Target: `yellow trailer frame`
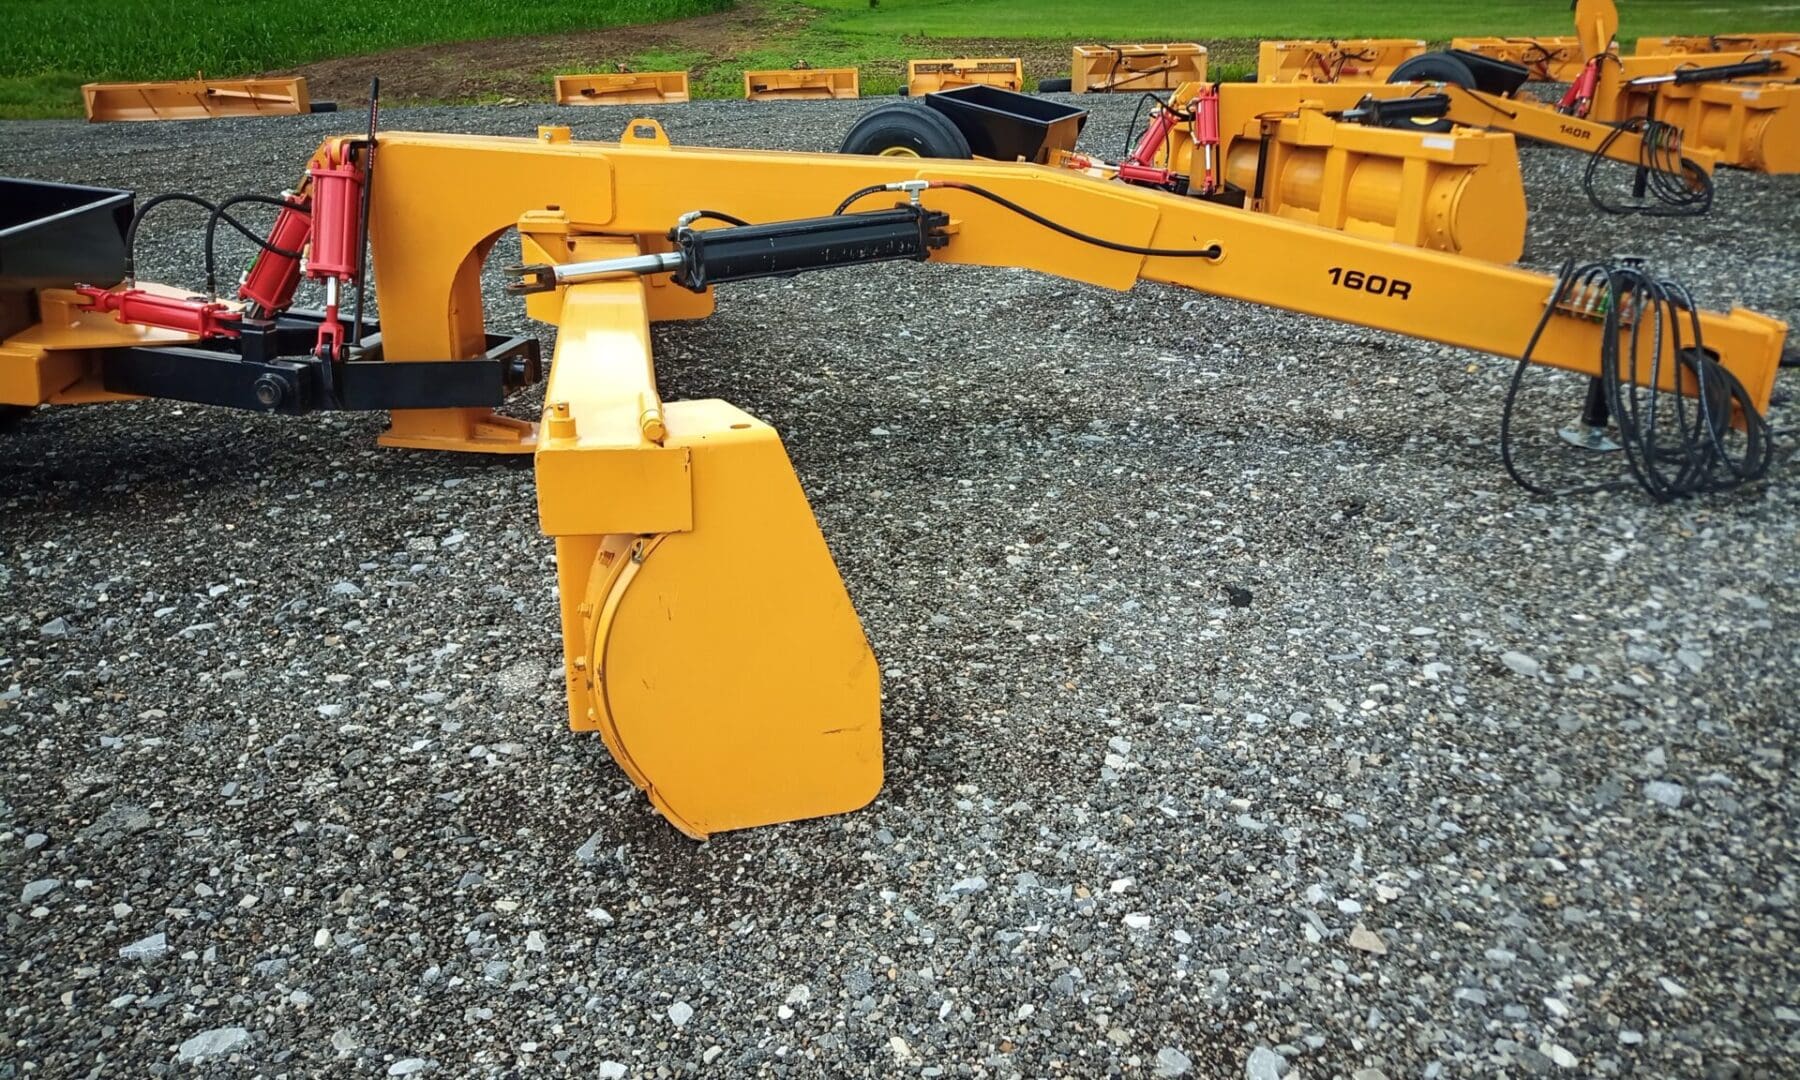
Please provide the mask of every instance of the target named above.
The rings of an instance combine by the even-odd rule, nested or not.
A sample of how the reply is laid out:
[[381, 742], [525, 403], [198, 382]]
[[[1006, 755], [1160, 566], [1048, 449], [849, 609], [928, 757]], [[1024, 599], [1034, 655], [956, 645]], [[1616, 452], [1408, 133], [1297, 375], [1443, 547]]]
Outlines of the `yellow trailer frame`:
[[1109, 45], [1077, 45], [1072, 48], [1071, 89], [1073, 93], [1103, 93], [1174, 89], [1185, 83], [1205, 82], [1207, 78], [1208, 50], [1205, 46], [1192, 42]]
[[1458, 37], [1452, 39], [1451, 48], [1526, 67], [1534, 81], [1571, 82], [1580, 74], [1586, 62], [1579, 39], [1573, 36], [1539, 36], [1535, 37]]
[[618, 71], [606, 73], [558, 75], [554, 77], [554, 92], [556, 103], [562, 105], [637, 105], [682, 103], [690, 100], [689, 74], [684, 71], [654, 71], [648, 72]]
[[1017, 92], [1023, 90], [1024, 76], [1022, 62], [1018, 57], [998, 58], [913, 59], [908, 62], [906, 89], [910, 97], [968, 85], [987, 85]]
[[304, 77], [222, 80], [199, 77], [189, 80], [122, 83], [86, 83], [82, 88], [84, 107], [89, 122], [181, 120], [247, 116], [308, 114], [313, 108]]
[[1702, 55], [1800, 48], [1800, 32], [1770, 32], [1688, 36], [1645, 37], [1637, 39], [1633, 55], [1643, 56], [1658, 55]]
[[1427, 43], [1420, 39], [1377, 39], [1267, 40], [1260, 42], [1258, 52], [1257, 83], [1337, 83], [1344, 82], [1383, 83], [1401, 62], [1427, 52]]
[[786, 69], [746, 70], [744, 74], [744, 97], [749, 100], [798, 100], [855, 99], [860, 96], [860, 82], [858, 69], [853, 67], [819, 68], [803, 66]]
[[[664, 401], [657, 384], [649, 325], [708, 315], [713, 294], [680, 289], [666, 272], [575, 281], [527, 297], [528, 314], [560, 327], [541, 423], [504, 422], [487, 409], [396, 410], [384, 444], [536, 454], [540, 524], [555, 539], [570, 726], [599, 733], [624, 771], [670, 821], [691, 836], [852, 810], [870, 801], [882, 786], [879, 668], [776, 431], [724, 401]], [[1371, 239], [1030, 163], [675, 148], [655, 120], [634, 119], [621, 142], [574, 142], [567, 127], [543, 127], [536, 138], [382, 133], [368, 216], [385, 363], [478, 357], [487, 346], [481, 267], [501, 235], [517, 228], [526, 260], [551, 264], [671, 251], [670, 226], [698, 208], [757, 222], [829, 216], [847, 195], [898, 186], [890, 200], [918, 199], [945, 223], [931, 262], [1021, 267], [1121, 291], [1144, 279], [1511, 357], [1538, 331], [1533, 361], [1590, 375], [1601, 373], [1604, 324], [1564, 305], [1545, 312], [1558, 285], [1549, 276]], [[98, 384], [92, 349], [111, 343], [145, 344], [150, 333], [87, 310], [70, 290], [48, 287], [37, 295], [43, 319], [0, 345], [0, 389], [80, 399]], [[1787, 329], [1779, 320], [1737, 309], [1698, 313], [1707, 346], [1743, 386], [1754, 409], [1766, 410]], [[976, 189], [1108, 243], [1098, 247], [1012, 212]], [[349, 137], [324, 144], [314, 161], [344, 161]], [[1647, 380], [1649, 355], [1632, 356], [1627, 376]], [[1665, 382], [1678, 365], [1662, 340]]]

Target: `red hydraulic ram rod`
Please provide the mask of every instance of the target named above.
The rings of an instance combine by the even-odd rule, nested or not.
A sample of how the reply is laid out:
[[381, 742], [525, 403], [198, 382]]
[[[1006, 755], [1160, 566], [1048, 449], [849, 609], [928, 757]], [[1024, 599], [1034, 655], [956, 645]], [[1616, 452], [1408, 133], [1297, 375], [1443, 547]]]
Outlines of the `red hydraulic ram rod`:
[[76, 291], [87, 299], [86, 309], [117, 313], [120, 323], [152, 326], [188, 333], [204, 338], [239, 336], [240, 314], [224, 304], [195, 297], [174, 297], [136, 289], [113, 291], [93, 286], [79, 286]]

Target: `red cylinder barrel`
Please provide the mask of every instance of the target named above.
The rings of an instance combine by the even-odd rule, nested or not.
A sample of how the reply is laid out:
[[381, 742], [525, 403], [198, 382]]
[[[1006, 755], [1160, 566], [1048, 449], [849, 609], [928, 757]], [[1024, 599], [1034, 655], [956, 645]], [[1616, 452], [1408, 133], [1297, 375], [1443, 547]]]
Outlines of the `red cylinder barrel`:
[[268, 237], [270, 247], [298, 254], [289, 256], [265, 249], [260, 251], [238, 293], [239, 298], [253, 303], [264, 313], [283, 311], [290, 305], [300, 279], [299, 262], [312, 227], [306, 196], [291, 196], [277, 217]]
[[312, 246], [307, 265], [307, 277], [315, 279], [331, 277], [346, 281], [355, 279], [359, 273], [358, 242], [358, 224], [363, 176], [346, 152], [345, 159], [312, 167]]

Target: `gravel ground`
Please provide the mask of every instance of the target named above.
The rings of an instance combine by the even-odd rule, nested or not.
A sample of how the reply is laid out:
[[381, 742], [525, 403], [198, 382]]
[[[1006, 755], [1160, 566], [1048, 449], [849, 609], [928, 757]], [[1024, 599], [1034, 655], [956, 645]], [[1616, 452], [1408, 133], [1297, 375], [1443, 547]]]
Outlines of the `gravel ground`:
[[[1009, 270], [879, 267], [734, 288], [711, 321], [657, 331], [666, 395], [726, 397], [783, 430], [885, 670], [888, 786], [864, 813], [687, 842], [635, 796], [596, 740], [563, 728], [551, 545], [536, 530], [531, 473], [519, 463], [373, 449], [377, 417], [279, 419], [154, 403], [41, 411], [0, 443], [0, 852], [1, 1075], [766, 1075], [1404, 1077], [1522, 1075], [1789, 1076], [1800, 1041], [1796, 946], [1795, 630], [1800, 624], [1800, 489], [1789, 466], [1754, 491], [1662, 509], [1633, 494], [1540, 502], [1509, 484], [1495, 454], [1506, 361], [1155, 286], [1120, 295]], [[1553, 267], [1566, 254], [1645, 253], [1716, 306], [1740, 303], [1799, 321], [1800, 180], [1723, 172], [1718, 211], [1702, 222], [1600, 220], [1585, 207], [1575, 155], [1530, 149], [1531, 265]], [[354, 127], [353, 115], [161, 125], [0, 124], [7, 172], [160, 191], [281, 187], [321, 135]], [[711, 102], [657, 110], [679, 142], [828, 149], [869, 102], [774, 106]], [[520, 133], [551, 117], [599, 138], [623, 122], [612, 110], [395, 109], [391, 127]], [[195, 283], [190, 223], [177, 209], [147, 234], [144, 276]], [[1524, 413], [1534, 443], [1578, 406], [1578, 384], [1556, 379]], [[1087, 142], [1111, 150], [1131, 102], [1100, 100]]]

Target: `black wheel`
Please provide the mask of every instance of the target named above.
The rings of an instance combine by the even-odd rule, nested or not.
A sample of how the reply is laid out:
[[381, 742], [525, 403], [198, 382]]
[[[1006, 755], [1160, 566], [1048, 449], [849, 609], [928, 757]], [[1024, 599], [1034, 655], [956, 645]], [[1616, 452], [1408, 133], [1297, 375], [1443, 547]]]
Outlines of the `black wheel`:
[[0, 405], [0, 432], [9, 432], [17, 428], [20, 423], [33, 411], [32, 406]]
[[1460, 58], [1447, 52], [1431, 52], [1409, 58], [1398, 65], [1387, 80], [1389, 84], [1411, 82], [1439, 82], [1453, 84], [1466, 89], [1474, 89], [1476, 82], [1474, 74], [1468, 65]]
[[893, 104], [878, 107], [861, 118], [851, 129], [840, 148], [840, 153], [870, 155], [951, 159], [968, 159], [973, 156], [966, 137], [947, 118], [929, 107], [909, 104]]
[[[1409, 58], [1397, 66], [1387, 81], [1391, 84], [1421, 82], [1440, 82], [1468, 89], [1475, 87], [1476, 79], [1468, 65], [1458, 57], [1446, 52], [1432, 52]], [[1446, 132], [1452, 129], [1453, 123], [1447, 118], [1424, 119], [1410, 118], [1397, 118], [1385, 126], [1428, 132]]]
[[1051, 78], [1038, 80], [1037, 89], [1038, 93], [1057, 93], [1072, 92], [1072, 78]]

